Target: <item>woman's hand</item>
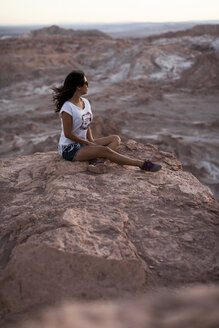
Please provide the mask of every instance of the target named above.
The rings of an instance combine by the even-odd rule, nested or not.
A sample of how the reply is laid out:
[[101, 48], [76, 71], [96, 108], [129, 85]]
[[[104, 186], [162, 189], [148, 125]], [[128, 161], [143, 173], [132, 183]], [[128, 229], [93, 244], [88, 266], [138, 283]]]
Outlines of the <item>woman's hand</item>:
[[90, 146], [94, 146], [98, 145], [94, 142], [87, 141], [87, 144], [85, 145]]

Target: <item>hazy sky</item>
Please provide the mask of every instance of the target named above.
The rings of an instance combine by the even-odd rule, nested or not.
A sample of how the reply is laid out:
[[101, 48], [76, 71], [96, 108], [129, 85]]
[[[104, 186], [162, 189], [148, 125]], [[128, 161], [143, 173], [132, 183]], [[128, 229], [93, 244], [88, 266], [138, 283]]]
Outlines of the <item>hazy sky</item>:
[[206, 20], [219, 20], [219, 0], [0, 0], [0, 25], [44, 24], [74, 23], [97, 22], [155, 22], [173, 21]]

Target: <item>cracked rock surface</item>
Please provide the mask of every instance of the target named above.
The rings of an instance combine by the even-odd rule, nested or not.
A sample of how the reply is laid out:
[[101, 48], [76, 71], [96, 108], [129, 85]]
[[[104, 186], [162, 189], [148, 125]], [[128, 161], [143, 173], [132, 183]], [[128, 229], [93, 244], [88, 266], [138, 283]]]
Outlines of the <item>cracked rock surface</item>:
[[41, 153], [9, 159], [2, 159], [1, 164], [1, 210], [0, 233], [0, 293], [1, 315], [3, 319], [11, 314], [28, 311], [38, 306], [52, 305], [58, 302], [72, 299], [81, 300], [97, 300], [132, 296], [163, 287], [173, 288], [195, 283], [214, 283], [218, 278], [217, 252], [218, 248], [218, 204], [208, 187], [204, 186], [190, 173], [183, 171], [181, 164], [172, 154], [161, 151], [149, 144], [144, 145], [131, 140], [120, 146], [118, 152], [137, 158], [150, 159], [162, 165], [162, 170], [156, 173], [146, 173], [135, 167], [123, 166], [108, 162], [108, 173], [97, 175], [87, 171], [88, 162], [69, 162], [62, 160], [56, 152]]

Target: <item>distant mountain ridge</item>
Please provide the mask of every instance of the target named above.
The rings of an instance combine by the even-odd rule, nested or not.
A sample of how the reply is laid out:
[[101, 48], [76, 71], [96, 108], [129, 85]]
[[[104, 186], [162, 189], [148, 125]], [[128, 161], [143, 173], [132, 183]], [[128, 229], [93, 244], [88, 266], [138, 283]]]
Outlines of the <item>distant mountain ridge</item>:
[[[200, 25], [219, 24], [219, 20], [211, 20], [207, 21], [200, 21], [178, 22], [165, 22], [155, 23], [151, 22], [129, 23], [103, 23], [63, 24], [59, 24], [60, 28], [62, 28], [66, 30], [69, 29], [84, 31], [88, 31], [97, 30], [102, 32], [112, 37], [117, 38], [143, 38], [147, 37], [151, 35], [172, 32], [180, 31], [192, 28], [196, 25]], [[0, 38], [7, 36], [13, 37], [36, 30], [42, 29], [46, 27], [48, 28], [48, 25], [42, 25], [38, 25], [10, 26], [0, 26]]]
[[[111, 38], [108, 34], [102, 32], [96, 29], [86, 30], [80, 30], [68, 29], [60, 27], [56, 25], [52, 25], [52, 26], [30, 31], [22, 35], [31, 38], [54, 37], [54, 36], [61, 37], [59, 36], [68, 37], [79, 37], [83, 36], [87, 37], [91, 36], [96, 37], [102, 37]], [[171, 38], [189, 36], [193, 37], [200, 36], [205, 34], [219, 36], [219, 24], [207, 24], [205, 25], [195, 25], [194, 27], [180, 31], [170, 31], [165, 33], [157, 34], [152, 35], [147, 37], [146, 36], [147, 40], [151, 41], [162, 38]]]
[[55, 37], [53, 36], [61, 37], [59, 36], [70, 37], [85, 36], [87, 37], [91, 36], [98, 37], [104, 37], [108, 38], [110, 37], [106, 34], [100, 31], [95, 29], [87, 30], [78, 30], [68, 29], [62, 28], [56, 25], [52, 25], [52, 26], [30, 31], [22, 35], [28, 37], [32, 38], [39, 37], [39, 38], [46, 37]]
[[[215, 25], [219, 24], [219, 20], [217, 21], [205, 21], [183, 22], [177, 22], [155, 23], [142, 23], [120, 24], [96, 25], [97, 29], [102, 31], [115, 38], [144, 38], [155, 34], [157, 35], [170, 32], [175, 32], [190, 29], [198, 25]], [[85, 25], [84, 28], [88, 29], [88, 25]], [[82, 26], [79, 27], [82, 28]]]
[[177, 31], [175, 32], [171, 31], [169, 32], [156, 35], [152, 35], [146, 38], [150, 41], [162, 38], [171, 38], [189, 36], [194, 37], [203, 35], [205, 34], [210, 35], [219, 36], [219, 24], [207, 24], [205, 25], [196, 25], [193, 27], [192, 28], [181, 31]]

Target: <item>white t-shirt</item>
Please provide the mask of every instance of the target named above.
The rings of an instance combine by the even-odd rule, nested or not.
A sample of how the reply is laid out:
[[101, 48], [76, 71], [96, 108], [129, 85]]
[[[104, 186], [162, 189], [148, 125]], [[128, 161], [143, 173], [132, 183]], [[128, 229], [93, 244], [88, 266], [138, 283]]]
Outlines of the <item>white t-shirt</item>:
[[72, 133], [86, 140], [87, 130], [93, 118], [93, 113], [92, 115], [91, 107], [89, 101], [85, 98], [80, 97], [84, 103], [84, 110], [79, 107], [68, 101], [65, 102], [62, 107], [60, 111], [61, 127], [62, 128], [61, 135], [59, 141], [59, 146], [69, 145], [70, 144], [75, 142], [70, 139], [66, 138], [64, 134], [63, 124], [62, 117], [62, 112], [65, 112], [72, 116], [73, 120], [72, 129]]

